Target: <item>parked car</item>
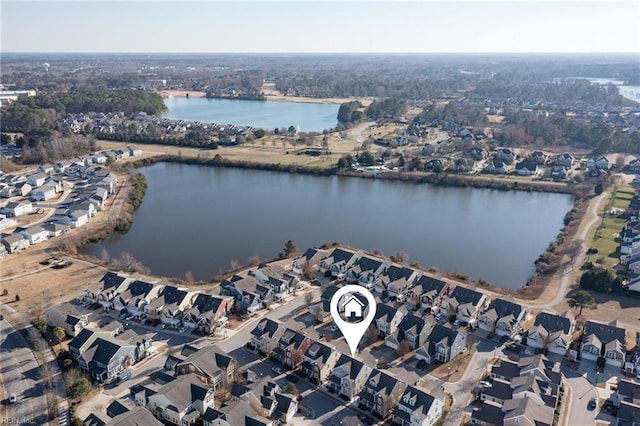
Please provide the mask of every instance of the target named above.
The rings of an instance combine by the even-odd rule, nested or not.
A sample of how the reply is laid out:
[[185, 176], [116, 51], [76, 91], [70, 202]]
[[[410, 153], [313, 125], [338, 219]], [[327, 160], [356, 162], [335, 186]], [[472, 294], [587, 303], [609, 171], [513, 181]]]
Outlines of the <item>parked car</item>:
[[282, 368], [278, 366], [274, 366], [273, 368], [272, 366], [272, 371], [277, 374], [281, 374], [283, 373], [283, 369]]
[[161, 330], [162, 329], [163, 330], [167, 328], [167, 324], [163, 323], [160, 325]]
[[462, 322], [458, 319], [456, 319], [453, 323], [453, 327], [455, 328], [460, 327], [461, 323]]
[[183, 326], [183, 328], [182, 326], [179, 330], [180, 333], [182, 333], [186, 332], [187, 328]]
[[587, 406], [589, 410], [594, 410], [596, 408], [597, 404], [597, 402], [595, 398], [591, 398], [588, 403], [588, 406]]
[[129, 379], [132, 375], [131, 371], [127, 370], [126, 370], [116, 377], [114, 384], [117, 385]]
[[15, 393], [11, 393], [9, 397], [9, 403], [12, 404], [16, 403], [17, 399], [17, 397]]
[[506, 335], [504, 335], [500, 337], [500, 341], [501, 343], [505, 343], [510, 340], [510, 337]]
[[339, 330], [338, 326], [336, 325], [331, 326], [331, 331], [336, 332]]
[[289, 381], [295, 383], [299, 381], [299, 377], [294, 374], [290, 374], [288, 378]]
[[439, 321], [443, 320], [445, 316], [445, 314], [441, 312], [440, 312], [435, 315], [436, 320]]
[[423, 369], [426, 365], [426, 361], [423, 359], [421, 360], [419, 360], [416, 366], [419, 369]]

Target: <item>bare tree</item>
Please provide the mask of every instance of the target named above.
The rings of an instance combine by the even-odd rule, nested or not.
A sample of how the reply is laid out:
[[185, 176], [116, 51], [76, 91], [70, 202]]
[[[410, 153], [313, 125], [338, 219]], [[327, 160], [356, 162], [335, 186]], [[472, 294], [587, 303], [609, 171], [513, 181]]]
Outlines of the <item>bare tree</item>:
[[260, 257], [256, 255], [252, 255], [254, 256], [249, 257], [248, 262], [250, 266], [256, 266], [260, 264]]
[[373, 324], [371, 324], [367, 329], [366, 334], [367, 340], [370, 344], [378, 340], [378, 335], [377, 330]]
[[63, 373], [63, 380], [66, 388], [68, 391], [79, 378], [83, 377], [81, 370], [77, 367], [72, 367]]
[[108, 264], [111, 260], [111, 258], [106, 248], [104, 248], [101, 250], [100, 257], [100, 261], [106, 264], [107, 262]]
[[344, 417], [340, 423], [345, 426], [362, 426], [362, 423], [358, 417], [353, 415], [351, 416]]
[[301, 268], [302, 272], [302, 275], [305, 280], [310, 281], [313, 279], [313, 268], [311, 264], [307, 261], [305, 261]]
[[585, 241], [581, 239], [577, 239], [577, 240], [572, 241], [567, 247], [565, 251], [566, 254], [570, 256], [572, 262], [578, 254], [583, 250], [584, 245]]
[[304, 300], [307, 306], [310, 306], [314, 299], [314, 296], [312, 291], [308, 291], [304, 296]]
[[185, 279], [186, 281], [191, 283], [195, 282], [195, 280], [194, 275], [192, 271], [187, 271], [185, 274]]
[[407, 253], [403, 250], [399, 250], [396, 254], [391, 256], [390, 259], [395, 262], [402, 264], [407, 264], [409, 257]]
[[622, 170], [624, 168], [625, 164], [625, 159], [624, 155], [620, 154], [616, 157], [615, 164], [615, 165], [618, 170]]
[[231, 271], [235, 271], [239, 269], [240, 267], [240, 263], [235, 260], [231, 260], [230, 263], [230, 267]]
[[49, 388], [46, 392], [47, 409], [47, 413], [50, 420], [55, 419], [58, 415], [58, 401], [56, 392]]

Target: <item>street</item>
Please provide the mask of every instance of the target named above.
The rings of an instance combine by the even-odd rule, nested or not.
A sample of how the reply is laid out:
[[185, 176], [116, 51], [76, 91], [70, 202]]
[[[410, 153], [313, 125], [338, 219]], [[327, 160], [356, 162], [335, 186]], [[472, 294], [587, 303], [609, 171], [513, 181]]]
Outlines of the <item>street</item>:
[[8, 423], [17, 423], [47, 424], [48, 418], [44, 384], [41, 380], [39, 367], [28, 344], [19, 332], [14, 329], [4, 318], [0, 323], [0, 372], [7, 397], [12, 393], [16, 393], [17, 401], [10, 405], [7, 399], [2, 402], [6, 407]]

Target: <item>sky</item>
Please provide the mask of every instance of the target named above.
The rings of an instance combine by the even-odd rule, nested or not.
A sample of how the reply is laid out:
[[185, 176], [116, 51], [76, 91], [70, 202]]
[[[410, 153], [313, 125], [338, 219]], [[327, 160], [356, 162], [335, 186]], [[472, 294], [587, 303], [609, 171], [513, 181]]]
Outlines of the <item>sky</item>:
[[109, 1], [51, 1], [0, 0], [0, 52], [140, 52], [231, 53], [345, 53], [365, 52], [370, 53], [559, 52], [640, 52], [640, 0], [605, 1], [585, 0], [562, 1], [480, 0], [458, 1], [317, 1], [305, 0], [276, 2], [270, 1]]

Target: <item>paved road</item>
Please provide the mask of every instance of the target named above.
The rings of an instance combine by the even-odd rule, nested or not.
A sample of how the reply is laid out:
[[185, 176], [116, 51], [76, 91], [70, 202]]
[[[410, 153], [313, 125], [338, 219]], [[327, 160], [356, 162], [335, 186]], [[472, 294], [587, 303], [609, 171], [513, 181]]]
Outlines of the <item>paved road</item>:
[[9, 405], [7, 400], [2, 402], [6, 407], [7, 416], [13, 424], [28, 423], [41, 425], [48, 423], [47, 407], [44, 384], [40, 379], [40, 370], [36, 360], [28, 344], [23, 337], [7, 320], [3, 319], [0, 323], [0, 372], [7, 397], [13, 392], [17, 395], [17, 403]]

